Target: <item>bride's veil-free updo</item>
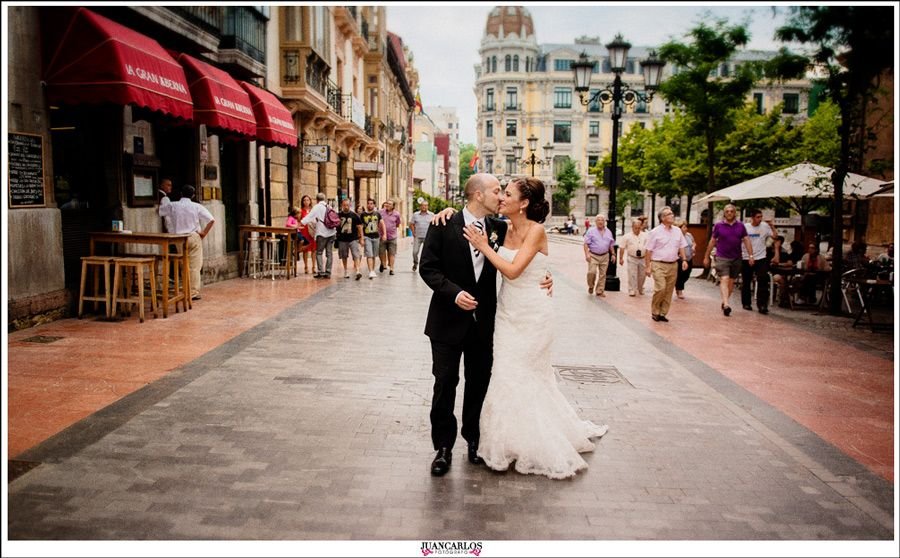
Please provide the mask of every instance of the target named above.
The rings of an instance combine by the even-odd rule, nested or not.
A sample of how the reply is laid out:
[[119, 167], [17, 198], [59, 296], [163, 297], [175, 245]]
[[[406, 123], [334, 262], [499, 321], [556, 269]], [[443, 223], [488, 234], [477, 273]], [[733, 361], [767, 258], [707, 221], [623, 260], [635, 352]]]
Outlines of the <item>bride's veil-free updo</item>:
[[545, 187], [542, 181], [534, 177], [518, 178], [514, 182], [519, 190], [521, 199], [527, 199], [529, 204], [526, 210], [526, 217], [530, 220], [534, 221], [538, 223], [543, 223], [550, 212], [550, 206], [548, 202], [545, 198]]

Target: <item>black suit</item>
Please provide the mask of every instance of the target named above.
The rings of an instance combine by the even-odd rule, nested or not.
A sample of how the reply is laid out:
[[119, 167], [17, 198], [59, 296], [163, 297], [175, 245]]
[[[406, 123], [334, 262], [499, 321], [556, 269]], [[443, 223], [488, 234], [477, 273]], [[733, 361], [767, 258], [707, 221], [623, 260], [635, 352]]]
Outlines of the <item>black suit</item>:
[[[462, 419], [462, 436], [470, 443], [478, 444], [480, 413], [490, 378], [493, 353], [493, 337], [496, 307], [496, 270], [485, 256], [480, 278], [476, 281], [469, 242], [463, 237], [464, 213], [458, 212], [444, 225], [429, 226], [420, 261], [419, 274], [433, 291], [424, 333], [431, 338], [435, 383], [431, 410], [432, 438], [435, 449], [453, 447], [457, 436], [457, 421], [454, 414], [456, 387], [459, 381], [459, 358], [464, 355], [465, 385]], [[497, 235], [496, 245], [502, 245], [507, 229], [505, 222], [487, 217], [485, 221], [485, 234], [490, 238], [495, 231]], [[457, 295], [464, 290], [477, 299], [478, 305], [475, 311], [463, 311], [455, 302]]]

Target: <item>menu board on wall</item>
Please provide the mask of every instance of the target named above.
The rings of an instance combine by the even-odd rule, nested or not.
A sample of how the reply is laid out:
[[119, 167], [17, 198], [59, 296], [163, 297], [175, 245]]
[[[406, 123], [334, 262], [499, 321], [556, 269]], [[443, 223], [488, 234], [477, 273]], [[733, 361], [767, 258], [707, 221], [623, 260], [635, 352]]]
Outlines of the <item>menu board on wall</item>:
[[9, 207], [45, 207], [43, 151], [43, 136], [39, 135], [15, 132], [9, 132], [8, 137], [8, 179]]

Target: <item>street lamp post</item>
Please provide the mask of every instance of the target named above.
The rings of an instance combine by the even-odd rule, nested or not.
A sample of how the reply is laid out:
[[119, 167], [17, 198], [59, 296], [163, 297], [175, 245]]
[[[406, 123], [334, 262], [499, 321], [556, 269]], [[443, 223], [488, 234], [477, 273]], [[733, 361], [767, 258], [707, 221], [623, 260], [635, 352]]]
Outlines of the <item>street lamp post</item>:
[[549, 142], [543, 146], [544, 154], [545, 158], [543, 160], [538, 158], [536, 154], [538, 138], [532, 134], [527, 139], [530, 152], [529, 158], [523, 159], [524, 148], [521, 144], [517, 144], [513, 147], [515, 159], [519, 161], [519, 165], [523, 167], [530, 165], [531, 169], [531, 176], [535, 177], [535, 166], [549, 166], [552, 162], [551, 156], [554, 146]]
[[608, 225], [614, 235], [616, 230], [616, 190], [618, 183], [618, 162], [617, 158], [619, 127], [619, 122], [624, 105], [631, 105], [638, 101], [649, 102], [658, 88], [665, 63], [657, 58], [654, 50], [650, 52], [648, 59], [640, 61], [645, 85], [645, 93], [633, 89], [621, 80], [621, 74], [626, 68], [627, 55], [631, 45], [622, 38], [621, 34], [617, 34], [613, 41], [607, 45], [611, 69], [615, 76], [613, 83], [597, 91], [587, 99], [586, 93], [590, 90], [590, 81], [595, 63], [589, 61], [585, 52], [580, 55], [579, 61], [572, 64], [576, 84], [575, 89], [579, 94], [582, 105], [586, 106], [597, 101], [603, 105], [612, 104], [612, 147], [611, 151], [612, 167], [610, 171]]

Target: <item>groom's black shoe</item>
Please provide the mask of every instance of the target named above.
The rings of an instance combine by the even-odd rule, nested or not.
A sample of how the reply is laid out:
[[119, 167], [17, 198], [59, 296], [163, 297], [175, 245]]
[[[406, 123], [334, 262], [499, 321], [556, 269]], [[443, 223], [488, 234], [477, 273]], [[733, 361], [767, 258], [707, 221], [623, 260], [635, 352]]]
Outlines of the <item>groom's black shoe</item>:
[[470, 463], [477, 465], [484, 464], [484, 460], [477, 454], [478, 445], [469, 443], [468, 446], [468, 459]]
[[450, 467], [452, 459], [452, 453], [450, 448], [442, 447], [437, 452], [436, 456], [431, 465], [431, 474], [434, 476], [442, 476], [447, 473]]

